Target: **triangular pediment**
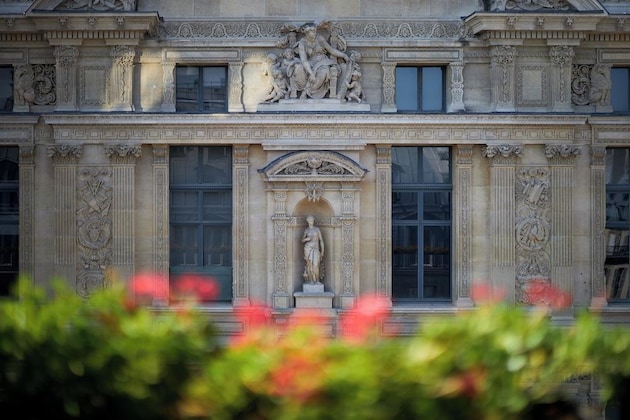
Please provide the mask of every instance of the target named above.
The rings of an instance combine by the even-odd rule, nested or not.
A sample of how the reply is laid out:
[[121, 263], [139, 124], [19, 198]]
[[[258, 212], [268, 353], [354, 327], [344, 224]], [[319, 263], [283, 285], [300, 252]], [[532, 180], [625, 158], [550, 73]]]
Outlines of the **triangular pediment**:
[[357, 182], [361, 180], [367, 171], [351, 159], [337, 152], [329, 151], [299, 151], [286, 154], [268, 164], [265, 168], [259, 170], [266, 180], [273, 182], [276, 181], [293, 182], [312, 181], [336, 181]]

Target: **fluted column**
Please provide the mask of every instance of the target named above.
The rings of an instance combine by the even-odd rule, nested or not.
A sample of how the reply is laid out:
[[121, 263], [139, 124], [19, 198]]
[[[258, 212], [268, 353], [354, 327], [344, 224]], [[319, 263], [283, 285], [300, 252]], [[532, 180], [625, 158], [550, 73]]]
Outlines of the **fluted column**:
[[[552, 267], [551, 268], [551, 284], [574, 297], [574, 283], [575, 275], [573, 267], [573, 204], [573, 188], [575, 159], [580, 155], [581, 151], [579, 147], [571, 145], [548, 145], [545, 150], [545, 154], [551, 166], [551, 215], [552, 237], [550, 245]], [[565, 307], [559, 315], [572, 315], [572, 309]]]
[[515, 174], [517, 161], [523, 150], [521, 146], [511, 145], [489, 145], [484, 148], [482, 152], [484, 156], [490, 160], [491, 198], [490, 233], [492, 237], [492, 248], [494, 265], [490, 269], [491, 276], [490, 285], [494, 289], [507, 291], [506, 297], [510, 302], [515, 302], [516, 254], [515, 229], [515, 184], [516, 178]]
[[118, 144], [118, 145], [105, 145], [105, 152], [113, 166], [113, 177], [112, 224], [112, 267], [122, 279], [128, 279], [134, 274], [135, 258], [134, 234], [135, 230], [135, 219], [134, 215], [135, 199], [135, 161], [141, 156], [142, 150], [141, 145], [132, 145]]
[[53, 159], [54, 171], [55, 223], [54, 230], [55, 234], [54, 245], [54, 275], [74, 282], [76, 278], [77, 252], [76, 200], [77, 194], [77, 170], [76, 166], [82, 152], [81, 145], [48, 145], [48, 156]]

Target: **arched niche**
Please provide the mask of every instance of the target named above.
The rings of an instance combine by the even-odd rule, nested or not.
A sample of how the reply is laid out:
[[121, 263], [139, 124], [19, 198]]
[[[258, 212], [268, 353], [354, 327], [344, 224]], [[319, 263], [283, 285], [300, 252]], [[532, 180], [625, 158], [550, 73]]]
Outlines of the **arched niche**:
[[304, 229], [306, 216], [312, 214], [324, 235], [326, 250], [325, 254], [326, 276], [324, 283], [327, 292], [334, 293], [334, 306], [344, 308], [352, 307], [358, 286], [358, 262], [355, 257], [359, 254], [359, 246], [356, 209], [360, 199], [360, 183], [367, 171], [351, 158], [335, 151], [293, 151], [275, 159], [258, 171], [266, 182], [269, 198], [273, 203], [273, 212], [270, 216], [273, 236], [273, 246], [270, 271], [273, 275], [272, 284], [272, 304], [276, 309], [294, 308], [293, 294], [301, 283], [300, 278], [303, 267], [303, 253], [300, 239]]

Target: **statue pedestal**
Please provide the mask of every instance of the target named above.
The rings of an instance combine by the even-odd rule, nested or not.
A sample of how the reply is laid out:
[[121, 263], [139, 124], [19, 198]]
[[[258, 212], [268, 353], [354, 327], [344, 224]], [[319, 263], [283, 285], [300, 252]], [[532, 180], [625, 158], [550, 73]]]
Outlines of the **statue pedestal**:
[[332, 309], [332, 301], [335, 293], [324, 291], [324, 285], [321, 283], [305, 283], [303, 286], [303, 291], [294, 293], [296, 308], [328, 309]]
[[274, 103], [264, 103], [258, 104], [257, 111], [260, 112], [370, 112], [370, 105], [364, 102], [360, 104], [356, 102], [348, 102], [344, 100], [332, 98], [314, 99], [283, 99]]

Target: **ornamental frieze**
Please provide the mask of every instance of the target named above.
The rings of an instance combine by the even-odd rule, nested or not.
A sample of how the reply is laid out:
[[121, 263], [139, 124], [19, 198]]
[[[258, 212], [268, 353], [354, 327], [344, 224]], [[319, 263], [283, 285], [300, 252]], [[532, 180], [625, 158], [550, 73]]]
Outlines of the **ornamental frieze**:
[[[317, 180], [320, 181], [360, 181], [367, 172], [367, 170], [361, 167], [351, 159], [339, 153], [330, 151], [319, 151], [307, 152], [302, 151], [289, 153], [277, 159], [258, 172], [270, 182], [280, 181], [309, 182]], [[311, 184], [311, 188], [307, 188], [306, 194], [314, 199], [319, 196], [315, 187], [314, 191]]]
[[[374, 22], [339, 22], [340, 34], [346, 38], [361, 39], [399, 39], [403, 38], [438, 39], [458, 39], [464, 37], [468, 37], [463, 22], [446, 20], [442, 21], [408, 21], [394, 22], [390, 21]], [[286, 24], [279, 22], [238, 22], [196, 21], [190, 22], [166, 21], [159, 24], [150, 34], [152, 38], [165, 39], [181, 38], [240, 39], [268, 39], [273, 42]]]

